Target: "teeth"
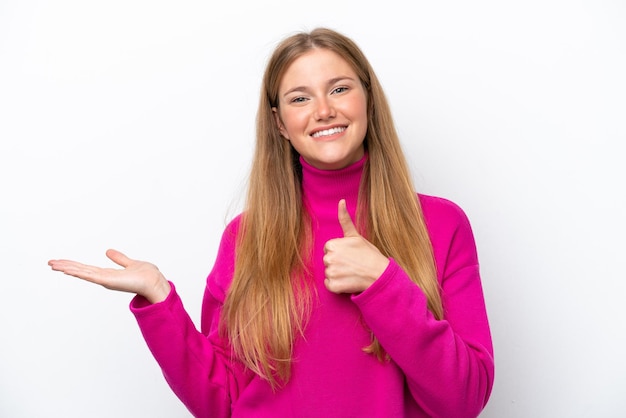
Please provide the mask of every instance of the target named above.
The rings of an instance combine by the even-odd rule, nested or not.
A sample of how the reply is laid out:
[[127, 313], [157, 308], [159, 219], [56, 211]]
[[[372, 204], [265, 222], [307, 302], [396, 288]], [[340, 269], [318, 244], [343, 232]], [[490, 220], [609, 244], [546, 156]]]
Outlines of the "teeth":
[[311, 135], [315, 138], [321, 137], [323, 136], [327, 136], [345, 131], [346, 127], [338, 127], [330, 129], [319, 131]]

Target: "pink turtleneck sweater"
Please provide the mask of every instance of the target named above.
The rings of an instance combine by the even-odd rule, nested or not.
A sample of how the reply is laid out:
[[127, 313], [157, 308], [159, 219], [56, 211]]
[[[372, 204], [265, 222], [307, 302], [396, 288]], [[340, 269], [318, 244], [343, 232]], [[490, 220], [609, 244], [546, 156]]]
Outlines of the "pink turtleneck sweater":
[[[204, 296], [200, 332], [196, 329], [174, 287], [165, 301], [151, 305], [141, 296], [134, 297], [131, 307], [146, 341], [170, 386], [195, 417], [313, 418], [476, 417], [487, 402], [494, 379], [493, 351], [481, 285], [475, 244], [470, 225], [462, 210], [448, 200], [419, 195], [433, 246], [445, 311], [444, 320], [435, 320], [428, 310], [425, 296], [392, 258], [386, 270], [370, 288], [357, 295], [333, 294], [324, 287], [323, 245], [327, 240], [343, 236], [337, 217], [337, 202], [344, 197], [353, 220], [362, 170], [367, 157], [360, 161], [342, 170], [330, 171], [319, 170], [303, 162], [303, 197], [312, 217], [314, 237], [313, 271], [319, 296], [303, 338], [297, 340], [294, 348], [291, 380], [274, 394], [268, 384], [229, 356], [229, 344], [217, 332], [221, 308], [233, 274], [235, 243], [240, 217], [235, 218], [225, 230], [214, 266], [208, 277]], [[390, 357], [389, 361], [382, 361], [362, 351], [370, 342], [370, 330], [376, 336]]]

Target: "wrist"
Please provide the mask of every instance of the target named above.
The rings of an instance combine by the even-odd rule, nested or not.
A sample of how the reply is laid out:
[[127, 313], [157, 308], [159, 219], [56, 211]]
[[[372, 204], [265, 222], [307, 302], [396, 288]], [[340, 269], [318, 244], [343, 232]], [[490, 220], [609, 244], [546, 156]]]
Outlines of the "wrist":
[[373, 283], [375, 281], [384, 273], [388, 266], [390, 262], [389, 258], [382, 256], [377, 263], [376, 268], [372, 269], [372, 273], [373, 273], [371, 282]]
[[149, 293], [143, 296], [152, 304], [158, 303], [164, 301], [168, 296], [171, 291], [171, 287], [168, 281], [167, 281], [162, 275], [160, 279], [156, 284]]

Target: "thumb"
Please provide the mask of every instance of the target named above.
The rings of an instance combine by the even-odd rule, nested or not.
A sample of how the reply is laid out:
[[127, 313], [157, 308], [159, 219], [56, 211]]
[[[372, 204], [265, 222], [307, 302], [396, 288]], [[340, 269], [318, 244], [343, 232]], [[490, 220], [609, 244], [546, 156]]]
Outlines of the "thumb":
[[360, 236], [348, 212], [345, 199], [340, 199], [338, 207], [338, 219], [343, 231], [344, 237], [356, 237]]
[[119, 265], [123, 267], [128, 267], [128, 266], [132, 261], [132, 260], [122, 253], [118, 251], [113, 249], [110, 249], [106, 251], [106, 256], [114, 262]]

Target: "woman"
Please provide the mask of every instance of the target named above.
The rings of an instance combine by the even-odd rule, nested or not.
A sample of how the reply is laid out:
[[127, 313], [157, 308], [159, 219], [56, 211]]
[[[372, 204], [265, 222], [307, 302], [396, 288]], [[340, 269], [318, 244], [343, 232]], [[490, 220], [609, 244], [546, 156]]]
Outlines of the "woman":
[[476, 417], [488, 401], [494, 378], [493, 351], [479, 274], [475, 244], [469, 222], [461, 209], [447, 200], [415, 193], [383, 90], [365, 56], [353, 41], [334, 31], [322, 28], [288, 37], [278, 45], [267, 65], [257, 118], [257, 141], [245, 211], [227, 226], [204, 294], [201, 331], [197, 331], [174, 288], [152, 264], [131, 259], [112, 249], [106, 255], [124, 268], [120, 270], [99, 268], [65, 260], [50, 260], [51, 268], [117, 290], [137, 293], [130, 305], [146, 341], [172, 389], [194, 415], [200, 417]]

